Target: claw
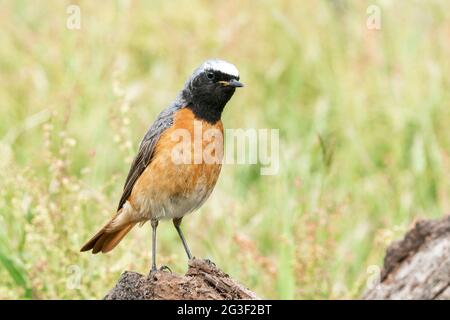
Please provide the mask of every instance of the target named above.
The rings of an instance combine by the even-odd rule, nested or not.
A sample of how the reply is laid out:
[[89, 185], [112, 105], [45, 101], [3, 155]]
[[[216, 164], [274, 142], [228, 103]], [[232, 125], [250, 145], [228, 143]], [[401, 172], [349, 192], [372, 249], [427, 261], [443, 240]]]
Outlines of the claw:
[[166, 271], [166, 270], [170, 272], [171, 274], [172, 272], [172, 271], [168, 266], [164, 265], [162, 265], [159, 270], [160, 271]]
[[148, 276], [150, 277], [151, 276], [155, 275], [158, 271], [156, 268], [152, 267], [150, 271]]
[[216, 267], [216, 264], [209, 259], [204, 259], [204, 261], [208, 264], [213, 266]]

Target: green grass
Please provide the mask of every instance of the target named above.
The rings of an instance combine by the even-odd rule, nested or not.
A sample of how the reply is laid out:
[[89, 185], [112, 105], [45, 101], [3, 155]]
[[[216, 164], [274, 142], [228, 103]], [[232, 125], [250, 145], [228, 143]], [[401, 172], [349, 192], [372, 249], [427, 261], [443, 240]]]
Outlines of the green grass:
[[[159, 111], [171, 102], [191, 71], [207, 57], [221, 57], [236, 64], [247, 87], [236, 94], [226, 108], [223, 120], [226, 128], [278, 128], [280, 132], [280, 173], [275, 176], [260, 176], [256, 165], [224, 165], [216, 190], [203, 207], [183, 221], [184, 230], [195, 256], [213, 259], [221, 268], [265, 298], [356, 298], [365, 290], [371, 265], [381, 265], [388, 242], [400, 237], [417, 218], [437, 218], [450, 212], [450, 63], [450, 5], [448, 1], [327, 1], [245, 1], [80, 1], [82, 23], [80, 31], [65, 28], [69, 1], [42, 1], [38, 5], [25, 1], [1, 1], [0, 21], [0, 298], [101, 298], [126, 268], [145, 273], [150, 267], [150, 226], [135, 229], [110, 255], [79, 254], [79, 247], [114, 213], [130, 163], [140, 139]], [[159, 224], [158, 264], [169, 264], [176, 273], [187, 269], [183, 249], [170, 222]], [[366, 7], [377, 3], [381, 9], [381, 31], [366, 29]]]

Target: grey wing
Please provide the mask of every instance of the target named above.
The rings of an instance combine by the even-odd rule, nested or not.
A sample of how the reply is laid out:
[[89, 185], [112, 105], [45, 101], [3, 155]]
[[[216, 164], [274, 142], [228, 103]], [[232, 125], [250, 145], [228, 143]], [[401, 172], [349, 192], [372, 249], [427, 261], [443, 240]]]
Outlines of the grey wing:
[[181, 105], [175, 103], [161, 112], [153, 124], [151, 125], [140, 144], [139, 151], [132, 164], [126, 180], [117, 211], [120, 210], [131, 194], [133, 188], [137, 180], [145, 169], [151, 162], [155, 147], [162, 133], [173, 124], [173, 114], [180, 109]]

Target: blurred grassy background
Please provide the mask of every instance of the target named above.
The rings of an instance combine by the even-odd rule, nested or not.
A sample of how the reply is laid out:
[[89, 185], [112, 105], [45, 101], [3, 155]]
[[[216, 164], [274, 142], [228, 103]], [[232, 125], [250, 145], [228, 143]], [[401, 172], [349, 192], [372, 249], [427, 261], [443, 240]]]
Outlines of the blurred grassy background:
[[[275, 176], [260, 176], [258, 166], [224, 166], [216, 189], [203, 208], [183, 221], [184, 229], [194, 255], [213, 259], [219, 267], [266, 298], [357, 298], [382, 262], [387, 243], [401, 236], [416, 218], [437, 217], [450, 213], [450, 3], [446, 0], [418, 1], [137, 1], [20, 1], [0, 1], [0, 298], [101, 298], [125, 269], [146, 273], [150, 266], [150, 225], [135, 229], [110, 255], [79, 254], [79, 248], [115, 211], [131, 159], [143, 134], [160, 110], [171, 102], [191, 71], [205, 59], [218, 56], [236, 64], [247, 87], [236, 94], [225, 110], [224, 123], [227, 128], [280, 128], [280, 173]], [[169, 264], [176, 273], [186, 271], [185, 253], [170, 222], [159, 226], [158, 264]], [[66, 29], [67, 5], [74, 3], [81, 7], [81, 30]], [[381, 8], [381, 30], [368, 30], [366, 8], [373, 3]]]

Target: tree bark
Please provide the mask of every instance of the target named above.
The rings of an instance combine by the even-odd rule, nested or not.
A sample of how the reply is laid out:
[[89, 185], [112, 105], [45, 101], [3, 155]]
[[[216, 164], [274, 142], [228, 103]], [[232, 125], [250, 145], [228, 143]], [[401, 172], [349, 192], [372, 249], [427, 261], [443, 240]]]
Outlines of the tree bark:
[[104, 299], [109, 300], [177, 300], [181, 299], [194, 300], [206, 299], [211, 300], [238, 299], [259, 299], [256, 294], [243, 286], [219, 269], [211, 262], [207, 260], [191, 259], [188, 263], [189, 268], [186, 274], [182, 276], [174, 274], [168, 271], [158, 271], [146, 276], [135, 272], [125, 271], [121, 276], [118, 282], [112, 290], [106, 295]]
[[447, 216], [439, 220], [426, 220], [417, 222], [412, 230], [407, 233], [403, 240], [396, 242], [389, 246], [384, 261], [384, 266], [381, 275], [379, 284], [365, 293], [362, 299], [450, 299], [450, 216]]

